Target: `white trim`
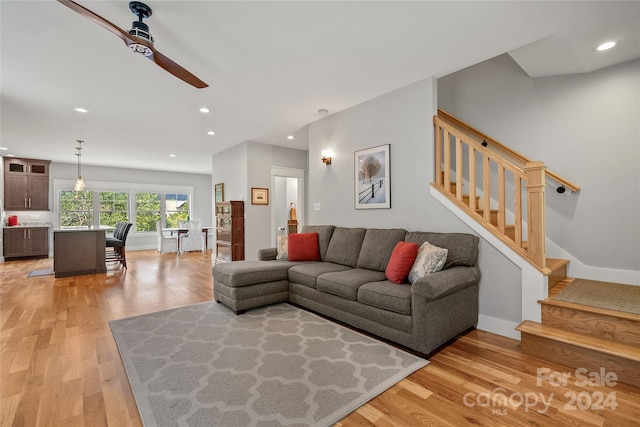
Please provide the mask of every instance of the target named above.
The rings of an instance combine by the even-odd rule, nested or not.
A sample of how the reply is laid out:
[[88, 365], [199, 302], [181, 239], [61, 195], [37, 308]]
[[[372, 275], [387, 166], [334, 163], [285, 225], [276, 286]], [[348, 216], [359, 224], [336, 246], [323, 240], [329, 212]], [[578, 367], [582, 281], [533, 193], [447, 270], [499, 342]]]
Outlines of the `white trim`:
[[610, 268], [590, 266], [586, 265], [569, 253], [547, 238], [547, 256], [551, 258], [567, 259], [570, 261], [567, 267], [567, 274], [569, 277], [582, 278], [599, 281], [606, 281], [625, 284], [640, 286], [640, 271], [616, 269]]
[[518, 325], [517, 323], [489, 316], [483, 315], [479, 315], [478, 324], [477, 329], [487, 331], [515, 339], [520, 340], [520, 332], [515, 329]]

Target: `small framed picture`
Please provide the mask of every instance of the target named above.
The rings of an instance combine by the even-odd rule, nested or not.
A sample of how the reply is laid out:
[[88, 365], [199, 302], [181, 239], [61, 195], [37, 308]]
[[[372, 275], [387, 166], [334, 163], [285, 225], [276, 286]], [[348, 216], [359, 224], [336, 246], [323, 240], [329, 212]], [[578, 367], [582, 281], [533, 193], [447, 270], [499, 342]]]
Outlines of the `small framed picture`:
[[391, 208], [390, 191], [390, 144], [357, 151], [354, 154], [354, 176], [355, 190], [354, 188], [355, 209], [372, 209]]
[[251, 203], [255, 205], [269, 205], [269, 188], [251, 188]]
[[223, 202], [224, 200], [224, 184], [222, 183], [217, 183], [219, 184], [215, 184], [215, 193], [214, 191], [215, 197], [215, 202]]

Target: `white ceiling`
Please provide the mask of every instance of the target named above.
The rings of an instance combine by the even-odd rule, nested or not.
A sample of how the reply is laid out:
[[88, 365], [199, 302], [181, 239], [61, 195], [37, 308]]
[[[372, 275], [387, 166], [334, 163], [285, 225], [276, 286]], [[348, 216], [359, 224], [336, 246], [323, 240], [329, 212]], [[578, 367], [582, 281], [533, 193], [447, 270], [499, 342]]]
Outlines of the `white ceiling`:
[[[589, 2], [547, 1], [528, 2], [338, 1], [147, 1], [154, 13], [146, 22], [155, 39], [155, 48], [211, 85], [203, 90], [193, 88], [142, 57], [131, 53], [118, 37], [55, 1], [0, 1], [1, 34], [1, 77], [0, 146], [8, 148], [0, 154], [50, 159], [56, 162], [75, 163], [75, 139], [84, 139], [83, 164], [204, 173], [211, 173], [211, 155], [247, 140], [302, 149], [308, 149], [303, 137], [290, 141], [286, 137], [319, 118], [318, 108], [334, 113], [429, 76], [438, 77], [507, 52], [533, 77], [590, 71], [640, 57], [640, 2]], [[82, 1], [77, 2], [128, 31], [134, 18], [125, 1]], [[601, 55], [592, 48], [607, 38], [621, 41], [618, 47]], [[90, 110], [86, 115], [73, 111], [76, 106]], [[204, 105], [212, 111], [206, 115], [197, 111]]]

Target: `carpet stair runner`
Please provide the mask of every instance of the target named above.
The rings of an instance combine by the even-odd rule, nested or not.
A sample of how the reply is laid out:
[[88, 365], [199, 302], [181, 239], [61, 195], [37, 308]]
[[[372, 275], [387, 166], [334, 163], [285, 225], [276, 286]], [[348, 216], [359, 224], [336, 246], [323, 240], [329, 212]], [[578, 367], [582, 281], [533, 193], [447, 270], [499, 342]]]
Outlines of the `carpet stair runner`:
[[[549, 297], [541, 301], [542, 322], [523, 321], [516, 329], [521, 332], [521, 346], [523, 353], [577, 369], [584, 368], [591, 372], [601, 372], [601, 368], [616, 373], [619, 381], [638, 387], [640, 383], [640, 315], [626, 312], [556, 300], [555, 296], [576, 280], [566, 277], [566, 266], [569, 261], [548, 259], [548, 267], [553, 271], [549, 278]], [[608, 286], [604, 281], [601, 286]]]

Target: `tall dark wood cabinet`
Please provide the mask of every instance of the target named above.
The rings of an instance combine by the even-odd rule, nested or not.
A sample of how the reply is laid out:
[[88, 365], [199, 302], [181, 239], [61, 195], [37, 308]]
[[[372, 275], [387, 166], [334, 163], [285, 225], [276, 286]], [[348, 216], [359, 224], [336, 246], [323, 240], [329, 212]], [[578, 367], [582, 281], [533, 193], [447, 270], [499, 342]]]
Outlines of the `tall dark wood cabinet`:
[[226, 202], [219, 202], [215, 204], [216, 220], [216, 262], [227, 262], [241, 260], [245, 260], [244, 239], [244, 201], [228, 201]]
[[5, 204], [4, 209], [8, 211], [49, 210], [49, 169], [50, 161], [43, 160], [4, 157], [4, 200]]

